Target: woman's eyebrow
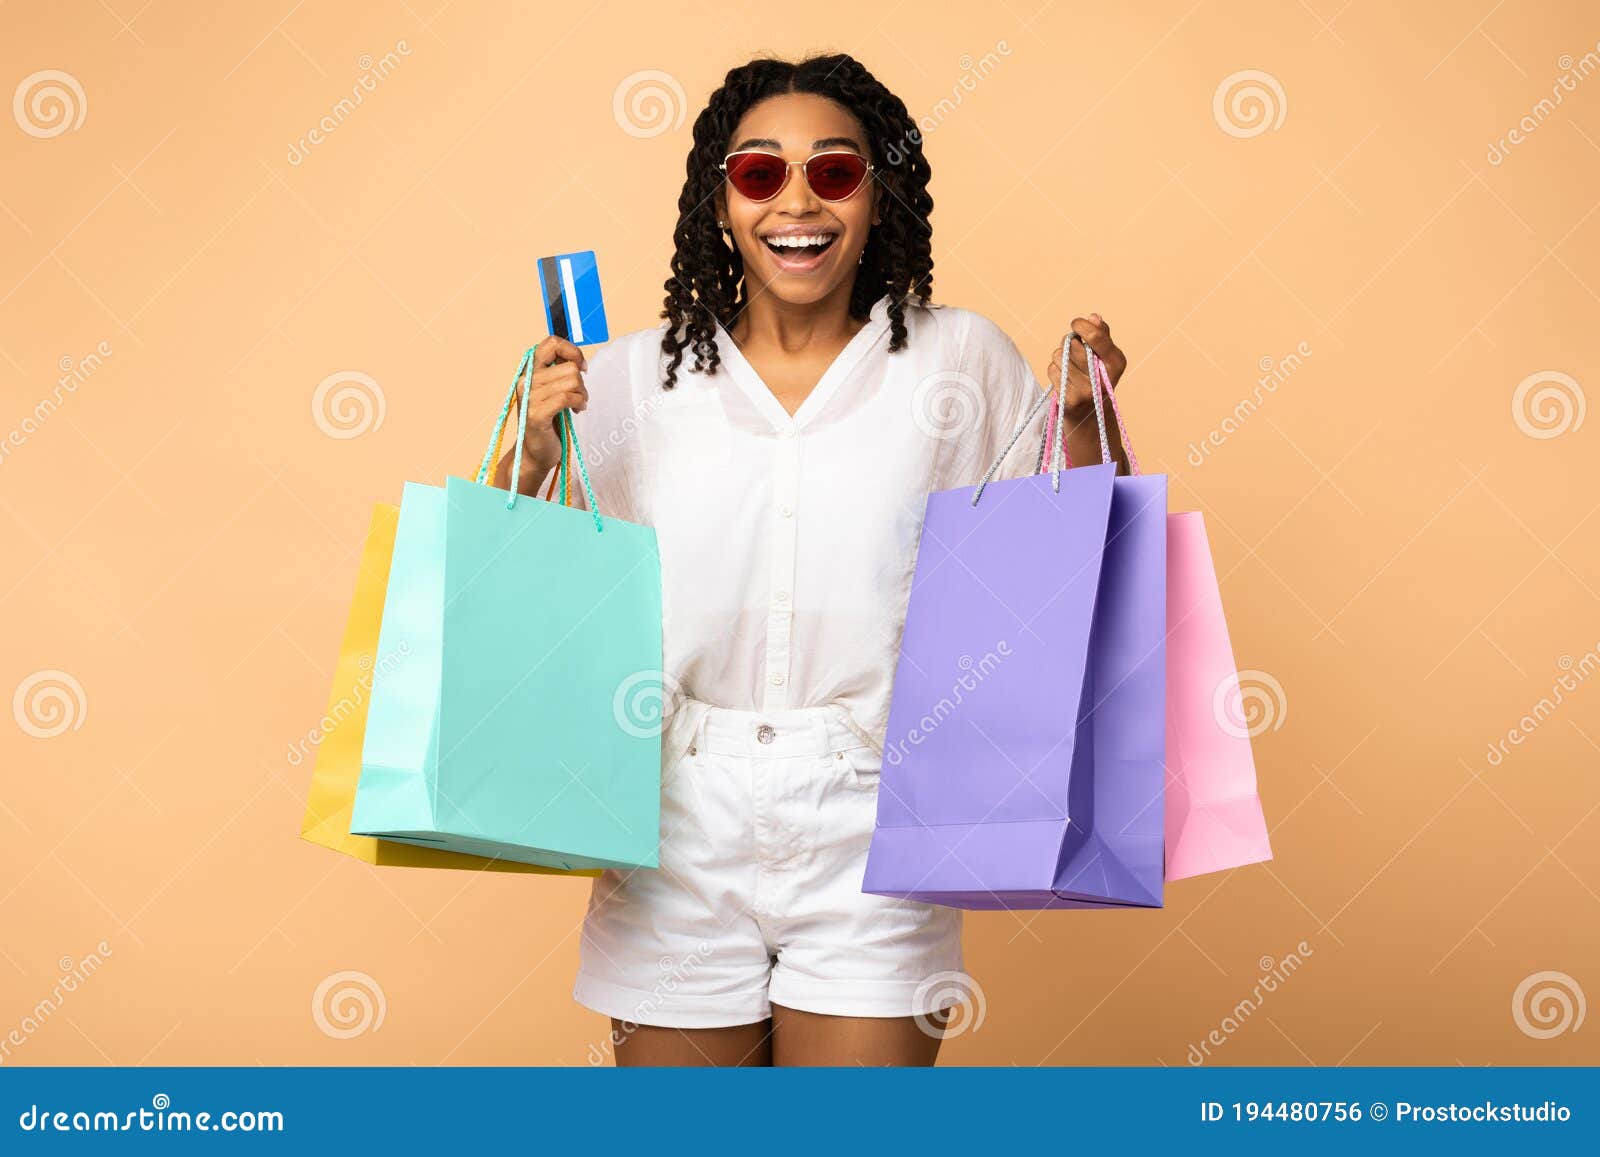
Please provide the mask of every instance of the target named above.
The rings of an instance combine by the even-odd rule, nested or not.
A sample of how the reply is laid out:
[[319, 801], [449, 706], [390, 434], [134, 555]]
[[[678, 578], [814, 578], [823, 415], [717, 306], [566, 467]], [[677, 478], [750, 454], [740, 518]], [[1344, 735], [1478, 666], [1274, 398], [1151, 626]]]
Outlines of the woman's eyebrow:
[[[812, 144], [813, 151], [842, 146], [847, 146], [858, 152], [864, 152], [859, 143], [852, 138], [844, 137], [832, 137], [815, 140]], [[748, 138], [735, 146], [732, 152], [755, 148], [767, 148], [781, 151], [781, 142], [771, 138]]]

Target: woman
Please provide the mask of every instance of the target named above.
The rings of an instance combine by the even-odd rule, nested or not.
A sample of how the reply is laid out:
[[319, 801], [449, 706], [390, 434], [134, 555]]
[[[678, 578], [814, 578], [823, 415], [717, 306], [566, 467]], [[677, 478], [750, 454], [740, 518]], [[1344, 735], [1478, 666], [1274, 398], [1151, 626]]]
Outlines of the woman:
[[[665, 711], [660, 871], [608, 872], [595, 881], [583, 933], [576, 999], [611, 1017], [618, 1064], [933, 1064], [952, 984], [961, 982], [960, 911], [861, 893], [894, 670], [927, 492], [976, 483], [1009, 442], [1041, 389], [1014, 343], [979, 313], [931, 304], [930, 170], [905, 105], [849, 55], [793, 63], [761, 58], [731, 71], [695, 121], [662, 325], [614, 340], [589, 363], [578, 348], [552, 337], [538, 347], [518, 489], [534, 494], [560, 460], [554, 416], [570, 407], [601, 513], [655, 527], [663, 574]], [[1074, 342], [1068, 368], [1069, 451], [1079, 464], [1100, 459], [1086, 368]], [[1127, 364], [1098, 314], [1071, 323], [1117, 380]], [[996, 477], [1031, 472], [1047, 406]], [[511, 454], [500, 463], [496, 484], [510, 486]]]

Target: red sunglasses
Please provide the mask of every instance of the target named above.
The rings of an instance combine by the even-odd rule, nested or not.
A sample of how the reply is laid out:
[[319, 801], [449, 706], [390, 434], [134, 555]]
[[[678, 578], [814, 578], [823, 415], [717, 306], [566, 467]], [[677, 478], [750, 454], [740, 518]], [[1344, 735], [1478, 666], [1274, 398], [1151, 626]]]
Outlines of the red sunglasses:
[[845, 201], [858, 190], [875, 167], [857, 153], [846, 151], [827, 151], [815, 153], [804, 161], [786, 161], [781, 155], [761, 150], [743, 150], [728, 154], [719, 168], [724, 171], [729, 182], [740, 195], [753, 202], [765, 202], [777, 196], [786, 185], [792, 167], [798, 165], [804, 168], [806, 180], [813, 193], [824, 202]]

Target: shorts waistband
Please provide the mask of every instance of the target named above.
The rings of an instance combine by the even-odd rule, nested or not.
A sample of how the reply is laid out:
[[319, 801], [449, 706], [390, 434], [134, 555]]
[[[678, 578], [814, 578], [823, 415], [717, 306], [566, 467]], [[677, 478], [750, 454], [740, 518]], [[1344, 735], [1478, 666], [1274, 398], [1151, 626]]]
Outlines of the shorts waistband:
[[767, 712], [725, 709], [690, 699], [680, 703], [672, 721], [670, 747], [679, 752], [694, 744], [710, 752], [760, 758], [779, 758], [820, 755], [870, 746], [852, 726], [844, 709], [832, 705]]

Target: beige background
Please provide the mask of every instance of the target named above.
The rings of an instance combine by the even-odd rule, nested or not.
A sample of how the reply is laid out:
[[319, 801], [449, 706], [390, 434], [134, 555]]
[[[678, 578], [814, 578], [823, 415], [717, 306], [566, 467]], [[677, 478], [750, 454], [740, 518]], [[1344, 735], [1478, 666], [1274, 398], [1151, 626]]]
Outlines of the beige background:
[[[1600, 15], [1587, 3], [1270, 3], [810, 5], [801, 15], [759, 4], [493, 6], [434, 0], [360, 4], [80, 2], [0, 5], [0, 97], [53, 68], [77, 82], [67, 122], [0, 105], [0, 441], [0, 535], [0, 1039], [104, 940], [103, 963], [6, 1063], [588, 1063], [606, 1024], [568, 999], [586, 883], [371, 868], [296, 839], [308, 771], [286, 757], [321, 715], [371, 505], [473, 464], [519, 350], [539, 336], [534, 258], [596, 247], [617, 333], [654, 324], [692, 118], [726, 69], [757, 51], [851, 50], [930, 123], [938, 299], [988, 313], [1042, 365], [1069, 319], [1095, 309], [1109, 318], [1132, 363], [1122, 393], [1142, 457], [1170, 472], [1174, 507], [1206, 511], [1238, 655], [1261, 712], [1256, 749], [1278, 857], [1273, 864], [1172, 886], [1164, 912], [977, 915], [968, 921], [968, 960], [986, 999], [945, 1053], [948, 1062], [1178, 1064], [1292, 951], [1303, 964], [1212, 1052], [1212, 1064], [1597, 1063], [1600, 1031], [1575, 1027], [1581, 993], [1600, 994], [1600, 658], [1600, 520], [1596, 520], [1599, 417], [1580, 418], [1600, 378]], [[312, 1004], [320, 983], [348, 970], [385, 1015], [347, 1039]], [[313, 414], [319, 383], [368, 374], [367, 411]], [[1571, 666], [1572, 692], [1493, 764], [1488, 755]], [[359, 107], [292, 164], [291, 147], [378, 69]], [[1214, 97], [1242, 70], [1260, 70], [1265, 121]], [[1236, 428], [1229, 415], [1301, 343], [1310, 354]], [[84, 378], [42, 422], [29, 419], [66, 367]], [[667, 107], [629, 112], [628, 91], [655, 85]], [[1197, 467], [1188, 448], [1228, 421], [1230, 431]]]

